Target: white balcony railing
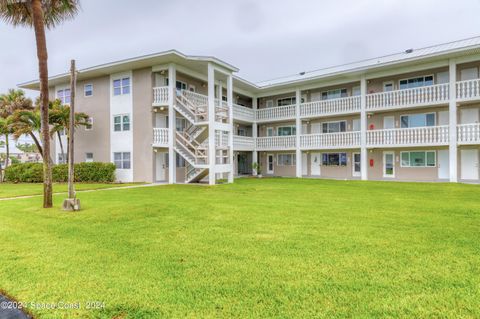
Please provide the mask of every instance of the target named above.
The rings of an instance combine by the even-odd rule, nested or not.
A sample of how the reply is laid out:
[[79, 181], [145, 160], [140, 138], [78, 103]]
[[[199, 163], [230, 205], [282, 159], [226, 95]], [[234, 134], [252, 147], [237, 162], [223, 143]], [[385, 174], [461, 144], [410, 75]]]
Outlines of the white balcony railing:
[[401, 146], [442, 145], [448, 145], [449, 141], [449, 126], [432, 126], [430, 127], [404, 128], [396, 129], [374, 130], [367, 131], [367, 145], [371, 147], [378, 146], [393, 146], [397, 147]]
[[343, 114], [358, 112], [360, 112], [361, 104], [361, 96], [353, 96], [349, 97], [335, 99], [318, 101], [306, 103], [302, 103], [300, 106], [300, 115], [301, 117]]
[[208, 96], [194, 92], [186, 90], [182, 90], [181, 93], [184, 97], [190, 101], [196, 106], [201, 108], [208, 109]]
[[408, 89], [385, 92], [375, 93], [367, 95], [367, 110], [379, 110], [391, 108], [408, 107], [427, 105], [432, 105], [444, 103], [447, 103], [449, 99], [449, 84], [437, 84], [439, 85], [434, 85]]
[[300, 140], [300, 147], [303, 149], [325, 149], [348, 148], [355, 148], [360, 147], [360, 141], [361, 135], [359, 131], [353, 132], [330, 133], [320, 134], [311, 134], [301, 135]]
[[480, 144], [480, 125], [479, 123], [476, 123], [472, 124], [461, 124], [457, 125], [457, 140], [459, 144]]
[[275, 107], [259, 109], [256, 112], [256, 120], [259, 121], [275, 120], [290, 119], [295, 117], [296, 113], [296, 104], [292, 104], [294, 105], [289, 105], [285, 106]]
[[233, 115], [234, 119], [243, 120], [241, 121], [254, 122], [255, 120], [255, 114], [254, 109], [243, 106], [235, 104], [233, 106]]
[[168, 147], [168, 134], [169, 136], [168, 128], [154, 128], [153, 131], [153, 145], [159, 147]]
[[456, 85], [456, 90], [457, 100], [460, 101], [467, 101], [471, 100], [480, 99], [480, 79], [472, 79], [474, 80], [469, 80], [457, 82]]
[[290, 150], [296, 148], [296, 138], [295, 134], [290, 136], [284, 136], [264, 137], [260, 137], [256, 138], [256, 145], [258, 150]]
[[153, 90], [153, 104], [156, 105], [167, 105], [168, 103], [168, 86], [165, 86], [161, 87], [154, 87]]
[[234, 142], [233, 140], [234, 146], [234, 150], [245, 151], [251, 151], [254, 149], [255, 139], [254, 137], [242, 136], [234, 135]]

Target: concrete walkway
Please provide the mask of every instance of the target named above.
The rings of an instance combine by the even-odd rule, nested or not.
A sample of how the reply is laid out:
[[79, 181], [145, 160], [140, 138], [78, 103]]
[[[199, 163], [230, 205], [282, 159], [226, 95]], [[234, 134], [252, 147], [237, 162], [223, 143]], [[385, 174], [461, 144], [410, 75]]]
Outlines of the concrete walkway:
[[[151, 184], [132, 185], [130, 186], [121, 186], [105, 188], [96, 189], [82, 190], [76, 191], [76, 193], [84, 193], [102, 191], [116, 190], [123, 189], [130, 189], [135, 188], [150, 187], [154, 186], [169, 185], [166, 183], [153, 183]], [[43, 196], [43, 194], [37, 194], [33, 195], [28, 195], [18, 196], [12, 197], [0, 198], [0, 201], [7, 201], [12, 200], [23, 199], [39, 197]], [[66, 194], [69, 192], [55, 192], [57, 193], [53, 193], [53, 195], [59, 195]], [[1, 316], [0, 319], [2, 319]]]
[[[12, 301], [1, 295], [0, 296], [0, 319], [30, 319], [31, 317], [19, 309], [15, 309], [14, 307], [9, 307], [13, 304], [8, 304]], [[15, 305], [14, 301], [13, 305]]]

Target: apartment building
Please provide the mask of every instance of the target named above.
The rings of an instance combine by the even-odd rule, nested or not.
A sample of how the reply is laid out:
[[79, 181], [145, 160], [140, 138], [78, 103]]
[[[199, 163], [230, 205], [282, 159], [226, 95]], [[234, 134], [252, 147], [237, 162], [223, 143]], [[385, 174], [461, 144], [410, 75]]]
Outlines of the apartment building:
[[[262, 175], [373, 180], [479, 182], [480, 125], [479, 120], [480, 98], [480, 37], [418, 49], [409, 49], [401, 53], [299, 74], [255, 84], [236, 76], [237, 68], [214, 57], [188, 56], [174, 50], [110, 63], [80, 70], [78, 74], [76, 108], [91, 115], [90, 126], [76, 130], [76, 161], [99, 161], [116, 163], [118, 181], [190, 183], [203, 181], [213, 185], [222, 179], [232, 183], [235, 176], [257, 174], [252, 168], [253, 161], [260, 163]], [[51, 98], [59, 98], [65, 103], [70, 103], [69, 75], [63, 74], [50, 78]], [[51, 154], [57, 162], [63, 161], [57, 140]], [[20, 84], [21, 88], [38, 89], [38, 81]]]

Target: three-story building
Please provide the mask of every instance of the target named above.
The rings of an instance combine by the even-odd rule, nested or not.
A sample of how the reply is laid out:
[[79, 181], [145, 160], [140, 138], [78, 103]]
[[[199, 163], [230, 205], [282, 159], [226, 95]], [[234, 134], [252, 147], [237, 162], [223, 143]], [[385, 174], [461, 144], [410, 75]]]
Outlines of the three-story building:
[[[235, 175], [256, 175], [251, 163], [258, 162], [265, 176], [281, 176], [332, 178], [338, 179], [479, 182], [480, 106], [480, 37], [419, 49], [412, 49], [396, 54], [254, 84], [234, 75], [238, 69], [214, 57], [187, 56], [175, 50], [111, 63], [80, 70], [78, 77], [76, 108], [91, 115], [90, 125], [76, 131], [76, 161], [112, 161], [117, 167], [117, 180], [134, 181], [185, 183], [204, 181], [214, 184], [220, 179], [232, 182]], [[68, 73], [50, 78], [51, 99], [58, 98], [69, 104], [70, 95]], [[57, 140], [51, 153], [56, 162], [63, 161]], [[38, 81], [21, 84], [21, 88], [38, 89]]]

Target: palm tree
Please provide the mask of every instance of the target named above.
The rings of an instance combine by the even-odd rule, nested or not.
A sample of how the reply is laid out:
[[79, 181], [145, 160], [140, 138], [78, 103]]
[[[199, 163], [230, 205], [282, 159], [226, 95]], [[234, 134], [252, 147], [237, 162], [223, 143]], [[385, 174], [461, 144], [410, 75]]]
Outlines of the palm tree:
[[[41, 115], [41, 133], [44, 152], [50, 154], [50, 138], [48, 122], [48, 100], [49, 96], [48, 83], [48, 67], [47, 63], [48, 57], [45, 32], [45, 28], [52, 29], [58, 24], [75, 16], [79, 9], [79, 0], [0, 0], [0, 18], [7, 22], [15, 26], [24, 26], [33, 27], [35, 35], [39, 68], [40, 95], [41, 101], [40, 113]], [[44, 172], [44, 199], [43, 206], [46, 208], [52, 207], [53, 203], [52, 194], [52, 186], [51, 165], [48, 155], [44, 160], [43, 170]]]
[[[63, 130], [66, 134], [67, 138], [67, 159], [68, 161], [69, 147], [69, 139], [70, 125], [69, 121], [70, 111], [70, 106], [62, 104], [60, 100], [57, 99], [50, 103], [49, 120], [51, 127], [52, 127], [50, 133], [52, 136], [56, 134], [59, 140], [59, 145], [64, 159], [65, 158], [65, 154], [62, 141], [61, 142], [60, 134]], [[74, 117], [74, 127], [76, 128], [80, 126], [87, 126], [89, 123], [89, 117], [86, 113], [80, 112], [75, 112]]]
[[[0, 117], [0, 136], [5, 136], [7, 140], [8, 138], [9, 132], [10, 132], [8, 127], [7, 120], [3, 118]], [[0, 181], [3, 181], [3, 177], [2, 170], [5, 168], [6, 168], [8, 161], [8, 157], [6, 157], [5, 163], [5, 167], [3, 167], [0, 161]], [[1, 144], [7, 144], [2, 141], [0, 141], [0, 146], [4, 146]], [[8, 148], [7, 150], [7, 155], [8, 153]]]
[[52, 127], [50, 132], [51, 136], [56, 135], [58, 139], [60, 148], [62, 155], [62, 157], [65, 161], [65, 154], [62, 140], [61, 135], [62, 132], [66, 132], [67, 125], [69, 116], [69, 108], [62, 104], [60, 100], [57, 99], [50, 103], [49, 110], [49, 122]]
[[37, 109], [34, 110], [19, 110], [14, 112], [8, 119], [8, 125], [12, 132], [13, 132], [12, 136], [16, 139], [23, 135], [29, 135], [34, 142], [38, 150], [41, 155], [44, 162], [50, 158], [49, 153], [44, 153], [45, 149], [37, 138], [36, 133], [40, 132], [42, 123], [41, 118], [40, 111]]
[[[29, 110], [33, 109], [32, 103], [31, 99], [25, 97], [24, 91], [22, 90], [9, 89], [8, 94], [4, 94], [0, 95], [0, 118], [6, 121], [3, 123], [6, 125], [8, 116], [11, 116], [16, 110]], [[9, 135], [11, 134], [11, 130], [6, 126], [5, 129], [0, 134], [5, 136], [6, 158], [5, 167], [8, 166], [10, 156], [9, 141]]]

